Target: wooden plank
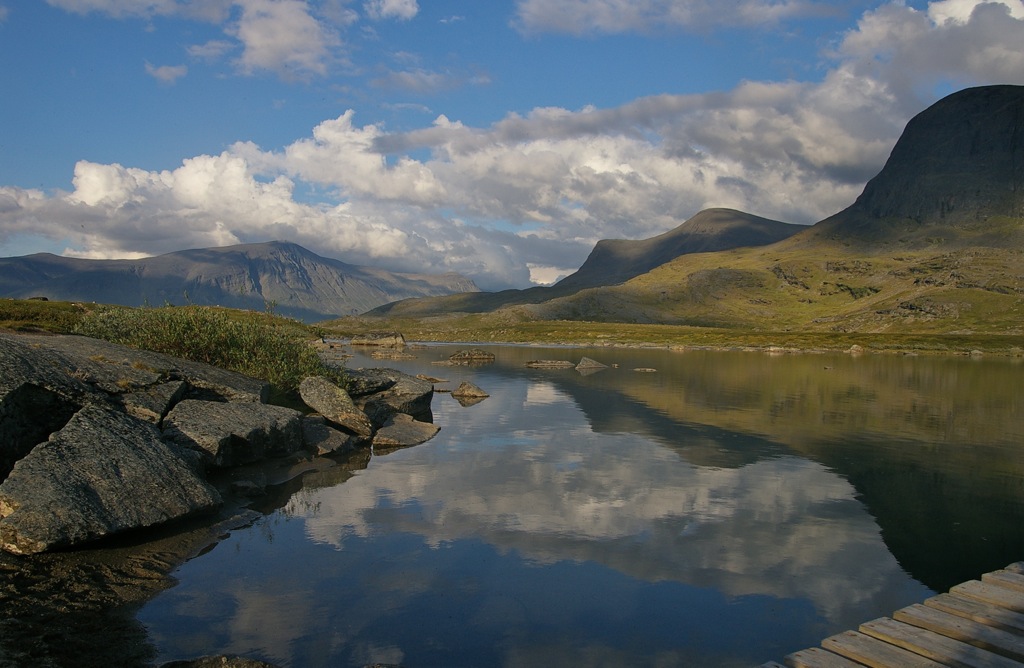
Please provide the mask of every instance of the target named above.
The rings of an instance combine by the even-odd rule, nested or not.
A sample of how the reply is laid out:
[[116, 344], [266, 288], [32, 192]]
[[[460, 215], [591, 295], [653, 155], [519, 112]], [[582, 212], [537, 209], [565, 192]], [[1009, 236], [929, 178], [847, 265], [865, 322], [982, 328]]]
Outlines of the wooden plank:
[[1007, 588], [1019, 592], [1024, 592], [1024, 575], [1007, 570], [1001, 570], [982, 575], [982, 582]]
[[871, 668], [940, 668], [942, 665], [925, 657], [856, 631], [849, 631], [826, 638], [822, 643], [823, 648]]
[[982, 623], [992, 627], [1014, 632], [1024, 633], [1024, 614], [1016, 612], [980, 601], [951, 594], [941, 594], [925, 600], [924, 605], [947, 613], [956, 615]]
[[1005, 570], [1013, 572], [1018, 573], [1024, 574], [1024, 561], [1020, 561], [1014, 563], [1007, 566]]
[[786, 665], [790, 668], [864, 668], [863, 664], [857, 663], [837, 654], [828, 651], [822, 648], [811, 648], [790, 654], [785, 657]]
[[938, 633], [946, 637], [961, 641], [1019, 661], [1024, 659], [1024, 637], [1005, 631], [993, 628], [972, 620], [943, 612], [920, 604], [915, 604], [902, 609], [893, 614], [893, 618], [898, 621]]
[[882, 618], [863, 624], [860, 628], [861, 632], [946, 665], [958, 668], [1021, 668], [1020, 663], [994, 653], [936, 633], [887, 618]]
[[972, 580], [950, 588], [950, 593], [967, 598], [977, 600], [1018, 612], [1024, 613], [1024, 593], [1018, 592], [1008, 589], [976, 580]]

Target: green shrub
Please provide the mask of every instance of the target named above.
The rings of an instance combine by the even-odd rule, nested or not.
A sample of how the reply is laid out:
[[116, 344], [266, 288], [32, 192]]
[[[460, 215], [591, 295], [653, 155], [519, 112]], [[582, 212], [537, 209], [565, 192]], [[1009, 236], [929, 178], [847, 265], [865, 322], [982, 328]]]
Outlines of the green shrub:
[[105, 307], [86, 315], [75, 328], [76, 333], [139, 348], [163, 353], [235, 371], [267, 381], [284, 391], [293, 391], [306, 376], [325, 375], [341, 381], [341, 371], [325, 365], [308, 341], [313, 335], [310, 329], [271, 314], [233, 312], [218, 308], [189, 305], [133, 308]]

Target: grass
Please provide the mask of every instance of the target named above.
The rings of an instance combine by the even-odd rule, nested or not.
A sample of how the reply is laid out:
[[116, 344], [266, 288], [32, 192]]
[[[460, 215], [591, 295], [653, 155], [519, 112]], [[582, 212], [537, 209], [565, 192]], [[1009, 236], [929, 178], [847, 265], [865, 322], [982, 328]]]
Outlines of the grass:
[[264, 313], [193, 305], [133, 308], [121, 306], [26, 300], [2, 299], [0, 303], [0, 328], [19, 332], [47, 332], [57, 334], [78, 334], [204, 363], [245, 374], [271, 383], [277, 395], [292, 393], [304, 378], [311, 375], [324, 375], [343, 383], [343, 374], [337, 369], [324, 364], [309, 341], [320, 336], [320, 331], [294, 320], [277, 316], [270, 310]]
[[825, 332], [821, 331], [753, 331], [744, 329], [655, 324], [636, 324], [566, 320], [548, 320], [512, 319], [507, 312], [495, 314], [453, 314], [424, 318], [385, 318], [351, 317], [320, 323], [328, 336], [346, 337], [372, 331], [401, 331], [409, 341], [514, 343], [546, 345], [618, 346], [728, 349], [778, 349], [808, 351], [845, 351], [856, 345], [869, 352], [937, 354], [969, 354], [975, 350], [988, 354], [1024, 357], [1024, 335], [970, 334]]
[[0, 329], [24, 332], [70, 333], [85, 314], [96, 308], [95, 304], [31, 300], [0, 299]]
[[99, 307], [82, 316], [73, 329], [74, 333], [200, 362], [241, 373], [267, 381], [283, 392], [294, 391], [306, 376], [325, 375], [342, 381], [338, 371], [324, 364], [308, 341], [317, 335], [315, 330], [295, 321], [269, 313], [257, 313], [212, 307], [189, 305], [133, 308], [112, 306]]

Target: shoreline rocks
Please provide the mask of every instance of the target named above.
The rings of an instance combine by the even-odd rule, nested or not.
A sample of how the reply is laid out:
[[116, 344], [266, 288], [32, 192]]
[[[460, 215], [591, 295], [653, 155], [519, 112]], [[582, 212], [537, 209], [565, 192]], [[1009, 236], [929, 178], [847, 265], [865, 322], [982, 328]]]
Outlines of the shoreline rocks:
[[[341, 453], [376, 442], [391, 448], [418, 444], [438, 433], [431, 416], [432, 384], [391, 369], [347, 370], [350, 382], [344, 389], [319, 376], [305, 380], [300, 396], [314, 413], [268, 404], [268, 383], [211, 366], [80, 336], [0, 334], [0, 549], [21, 555], [82, 545], [107, 536], [148, 528], [205, 513], [214, 514], [225, 501], [210, 477], [242, 466], [281, 458]], [[245, 497], [253, 491], [243, 485], [238, 487]]]

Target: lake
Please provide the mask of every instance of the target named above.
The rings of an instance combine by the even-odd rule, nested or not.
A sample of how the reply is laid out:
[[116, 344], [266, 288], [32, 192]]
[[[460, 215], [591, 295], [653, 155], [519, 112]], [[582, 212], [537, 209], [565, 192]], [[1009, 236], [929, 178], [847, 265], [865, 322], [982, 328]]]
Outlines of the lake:
[[[176, 569], [174, 584], [137, 612], [160, 662], [216, 653], [239, 654], [288, 666], [363, 666], [374, 662], [407, 666], [752, 666], [774, 659], [1024, 557], [1024, 363], [1019, 359], [861, 355], [478, 346], [497, 355], [495, 363], [468, 368], [435, 365], [464, 346], [437, 345], [413, 351], [416, 360], [351, 359], [348, 367], [384, 366], [445, 379], [435, 386], [450, 389], [469, 379], [491, 395], [465, 407], [449, 394], [437, 392], [431, 409], [440, 434], [420, 446], [353, 457], [337, 468], [313, 474], [265, 500], [261, 520], [227, 535], [213, 549]], [[580, 360], [585, 355], [610, 367], [596, 372], [527, 368], [532, 359]]]

